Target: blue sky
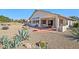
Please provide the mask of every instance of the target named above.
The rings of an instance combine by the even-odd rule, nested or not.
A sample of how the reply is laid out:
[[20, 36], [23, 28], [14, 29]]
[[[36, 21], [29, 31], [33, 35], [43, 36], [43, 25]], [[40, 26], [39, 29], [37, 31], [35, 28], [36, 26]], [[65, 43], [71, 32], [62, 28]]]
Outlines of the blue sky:
[[[0, 9], [0, 15], [3, 15], [9, 17], [13, 19], [27, 19], [31, 16], [34, 11], [34, 9]], [[52, 13], [60, 14], [66, 16], [79, 16], [79, 9], [45, 9], [43, 10], [48, 11]]]

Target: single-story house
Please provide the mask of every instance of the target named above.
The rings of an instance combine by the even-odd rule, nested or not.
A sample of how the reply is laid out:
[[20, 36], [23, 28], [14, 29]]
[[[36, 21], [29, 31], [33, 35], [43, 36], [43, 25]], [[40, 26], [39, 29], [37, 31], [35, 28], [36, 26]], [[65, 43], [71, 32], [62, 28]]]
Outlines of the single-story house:
[[68, 29], [71, 25], [72, 27], [72, 20], [67, 17], [57, 14], [52, 13], [42, 10], [35, 10], [32, 15], [29, 19], [29, 24], [32, 26], [36, 26], [44, 28], [45, 27], [55, 29], [58, 31], [59, 31], [63, 32], [67, 30], [67, 27]]

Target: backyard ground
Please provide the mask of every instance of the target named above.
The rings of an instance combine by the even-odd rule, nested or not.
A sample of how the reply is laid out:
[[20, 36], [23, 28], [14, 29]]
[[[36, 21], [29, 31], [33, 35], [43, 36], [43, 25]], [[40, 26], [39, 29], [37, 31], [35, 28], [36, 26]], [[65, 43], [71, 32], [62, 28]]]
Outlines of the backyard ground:
[[72, 35], [70, 30], [64, 32], [50, 31], [48, 30], [50, 29], [46, 30], [42, 30], [32, 31], [37, 29], [33, 28], [30, 28], [30, 31], [31, 41], [34, 42], [34, 43], [39, 41], [40, 40], [47, 41], [48, 43], [48, 48], [51, 49], [75, 49], [79, 48], [79, 42], [77, 42], [77, 40], [72, 36], [74, 35]]
[[[48, 48], [51, 49], [55, 49], [53, 48], [58, 49], [64, 49], [62, 48], [70, 49], [74, 49], [72, 48], [76, 49], [74, 48], [79, 48], [79, 42], [78, 42], [75, 40], [73, 39], [75, 39], [71, 33], [70, 30], [63, 32], [51, 31], [53, 30], [47, 29], [45, 30], [41, 29], [43, 30], [32, 28], [33, 27], [28, 27], [30, 38], [31, 45], [32, 43], [33, 45], [37, 42], [41, 40], [43, 41], [47, 41], [48, 43]], [[4, 36], [2, 35], [6, 35], [10, 38], [14, 38], [12, 37], [15, 36], [18, 32], [18, 30], [22, 29], [22, 24], [20, 23], [10, 23], [9, 29], [7, 30], [0, 30], [0, 37]], [[27, 43], [27, 41], [23, 42], [26, 43]], [[20, 48], [21, 48], [21, 47], [20, 46]]]
[[7, 37], [11, 38], [17, 34], [19, 29], [23, 28], [22, 27], [22, 24], [20, 23], [12, 22], [10, 23], [1, 23], [4, 24], [11, 24], [7, 27], [9, 27], [9, 29], [5, 30], [0, 29], [0, 37], [2, 37], [4, 35], [9, 36]]

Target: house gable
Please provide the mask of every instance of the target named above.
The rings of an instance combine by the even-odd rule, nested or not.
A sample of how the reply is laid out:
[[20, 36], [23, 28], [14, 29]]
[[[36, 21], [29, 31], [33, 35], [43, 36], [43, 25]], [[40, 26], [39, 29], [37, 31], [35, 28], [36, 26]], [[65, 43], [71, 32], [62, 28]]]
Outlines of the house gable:
[[35, 10], [32, 15], [29, 19], [30, 20], [38, 20], [40, 18], [46, 18], [53, 17], [51, 18], [59, 17], [61, 19], [62, 18], [63, 19], [70, 20], [70, 18], [57, 14], [48, 12], [47, 11], [39, 10]]
[[41, 18], [46, 18], [58, 16], [47, 12], [45, 12], [41, 10], [36, 10], [32, 15], [30, 18], [30, 21], [32, 19], [33, 20]]

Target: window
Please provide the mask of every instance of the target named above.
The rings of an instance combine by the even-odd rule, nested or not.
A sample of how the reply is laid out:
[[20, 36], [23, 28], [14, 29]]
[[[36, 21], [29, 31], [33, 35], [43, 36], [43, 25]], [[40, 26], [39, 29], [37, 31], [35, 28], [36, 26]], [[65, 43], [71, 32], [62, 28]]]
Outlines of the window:
[[42, 24], [46, 24], [46, 20], [42, 20], [41, 24], [42, 22]]
[[60, 22], [58, 23], [63, 25], [63, 19], [60, 19], [59, 21]]
[[39, 20], [34, 20], [33, 23], [35, 24], [39, 23]]
[[39, 23], [39, 20], [36, 20], [36, 23]]
[[32, 22], [35, 23], [35, 21]]

